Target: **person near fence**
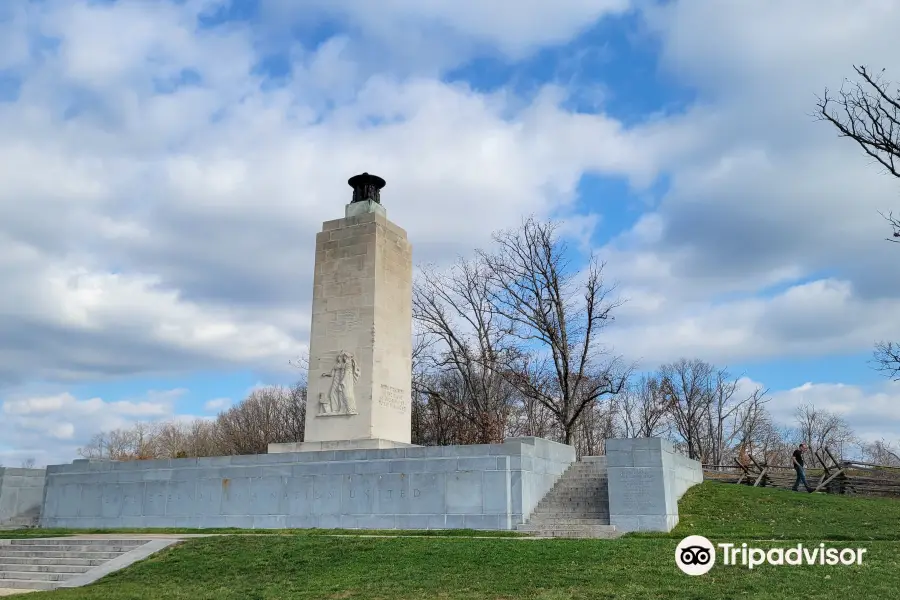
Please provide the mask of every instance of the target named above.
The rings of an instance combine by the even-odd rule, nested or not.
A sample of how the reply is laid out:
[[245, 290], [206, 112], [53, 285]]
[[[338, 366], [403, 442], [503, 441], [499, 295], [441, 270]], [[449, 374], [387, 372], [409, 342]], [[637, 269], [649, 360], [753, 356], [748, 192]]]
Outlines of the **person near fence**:
[[812, 491], [811, 487], [808, 485], [805, 474], [805, 468], [803, 454], [808, 448], [807, 444], [802, 443], [794, 451], [792, 455], [792, 463], [796, 474], [796, 478], [792, 490], [797, 491], [801, 482], [808, 492]]

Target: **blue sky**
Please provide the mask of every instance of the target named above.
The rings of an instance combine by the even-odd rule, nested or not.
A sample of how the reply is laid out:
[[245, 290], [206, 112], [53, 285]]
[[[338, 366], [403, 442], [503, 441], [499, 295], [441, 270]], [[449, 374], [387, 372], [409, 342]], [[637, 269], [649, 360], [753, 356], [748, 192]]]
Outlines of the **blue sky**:
[[680, 357], [700, 357], [770, 389], [772, 414], [787, 424], [796, 405], [808, 401], [843, 414], [864, 439], [900, 439], [900, 389], [867, 365], [875, 340], [900, 338], [900, 297], [895, 254], [878, 213], [896, 206], [898, 185], [812, 116], [817, 93], [838, 86], [860, 62], [900, 76], [900, 6], [882, 2], [738, 2], [724, 6], [696, 0], [560, 0], [553, 2], [391, 0], [374, 12], [352, 0], [168, 0], [52, 3], [11, 0], [0, 8], [0, 266], [6, 292], [0, 302], [0, 463], [34, 455], [42, 463], [70, 460], [91, 434], [142, 419], [209, 416], [261, 384], [290, 384], [297, 374], [287, 362], [304, 352], [308, 334], [313, 238], [321, 222], [342, 215], [349, 175], [368, 170], [388, 179], [383, 199], [390, 218], [408, 231], [417, 262], [443, 265], [488, 243], [492, 231], [513, 225], [526, 214], [563, 219], [576, 247], [596, 252], [627, 302], [607, 336], [611, 347], [646, 370]]

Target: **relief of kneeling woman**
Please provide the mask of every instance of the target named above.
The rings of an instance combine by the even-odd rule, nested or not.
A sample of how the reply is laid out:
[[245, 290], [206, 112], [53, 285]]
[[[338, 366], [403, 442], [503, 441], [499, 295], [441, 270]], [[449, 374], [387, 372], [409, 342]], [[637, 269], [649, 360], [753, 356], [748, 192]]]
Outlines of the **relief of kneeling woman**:
[[327, 398], [322, 398], [320, 393], [320, 409], [322, 414], [343, 414], [352, 415], [357, 414], [355, 398], [355, 384], [358, 380], [360, 373], [359, 367], [353, 355], [345, 351], [341, 351], [336, 358], [335, 364], [330, 373], [323, 373], [321, 377], [328, 377], [332, 379]]

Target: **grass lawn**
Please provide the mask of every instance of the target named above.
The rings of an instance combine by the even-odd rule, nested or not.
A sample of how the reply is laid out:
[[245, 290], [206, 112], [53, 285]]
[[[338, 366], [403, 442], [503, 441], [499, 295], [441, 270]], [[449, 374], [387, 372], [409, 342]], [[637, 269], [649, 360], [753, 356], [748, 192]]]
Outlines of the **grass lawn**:
[[[400, 537], [336, 538], [305, 532], [301, 534], [230, 536], [192, 539], [83, 588], [50, 592], [58, 600], [171, 598], [208, 599], [464, 599], [660, 599], [664, 598], [717, 599], [721, 598], [782, 599], [853, 597], [887, 599], [900, 597], [900, 501], [802, 494], [708, 482], [689, 491], [681, 503], [681, 524], [672, 533], [660, 535], [630, 535], [617, 540], [548, 540], [472, 539], [473, 532], [427, 538]], [[692, 534], [704, 535], [714, 541], [745, 542], [761, 548], [797, 546], [798, 541], [814, 547], [823, 541], [842, 540], [828, 546], [868, 548], [862, 566], [762, 566], [752, 570], [717, 564], [708, 574], [693, 578], [681, 573], [674, 564], [674, 547], [683, 536]], [[44, 592], [26, 596], [30, 600], [44, 598]]]
[[680, 523], [668, 536], [680, 539], [688, 535], [697, 534], [713, 538], [746, 541], [750, 539], [824, 540], [875, 540], [900, 541], [900, 500], [832, 495], [821, 493], [812, 494], [713, 482], [708, 482], [690, 489], [679, 503]]

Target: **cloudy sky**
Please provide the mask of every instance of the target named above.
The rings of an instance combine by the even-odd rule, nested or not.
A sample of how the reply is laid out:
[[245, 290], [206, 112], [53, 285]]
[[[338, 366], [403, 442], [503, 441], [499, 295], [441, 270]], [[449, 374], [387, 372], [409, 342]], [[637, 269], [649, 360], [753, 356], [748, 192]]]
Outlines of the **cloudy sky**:
[[772, 411], [786, 420], [800, 401], [839, 411], [866, 437], [900, 439], [900, 386], [887, 382], [867, 365], [875, 340], [900, 338], [899, 250], [883, 240], [888, 231], [877, 211], [900, 210], [900, 185], [814, 117], [816, 95], [839, 86], [855, 64], [866, 64], [900, 80], [900, 3], [893, 0], [753, 0], [722, 3], [705, 0], [187, 0], [173, 1], [3, 0], [0, 11], [0, 461], [68, 462], [90, 434], [139, 420], [214, 413], [258, 383], [285, 383], [295, 376], [287, 362], [303, 352], [308, 335], [314, 236], [322, 221], [342, 216], [351, 174], [372, 171], [389, 181], [382, 198], [391, 219], [409, 231], [417, 263], [446, 263], [487, 243], [491, 233], [530, 214], [564, 219], [577, 242], [597, 250], [627, 302], [608, 338], [615, 349], [648, 369], [681, 356], [703, 358], [772, 389]]

